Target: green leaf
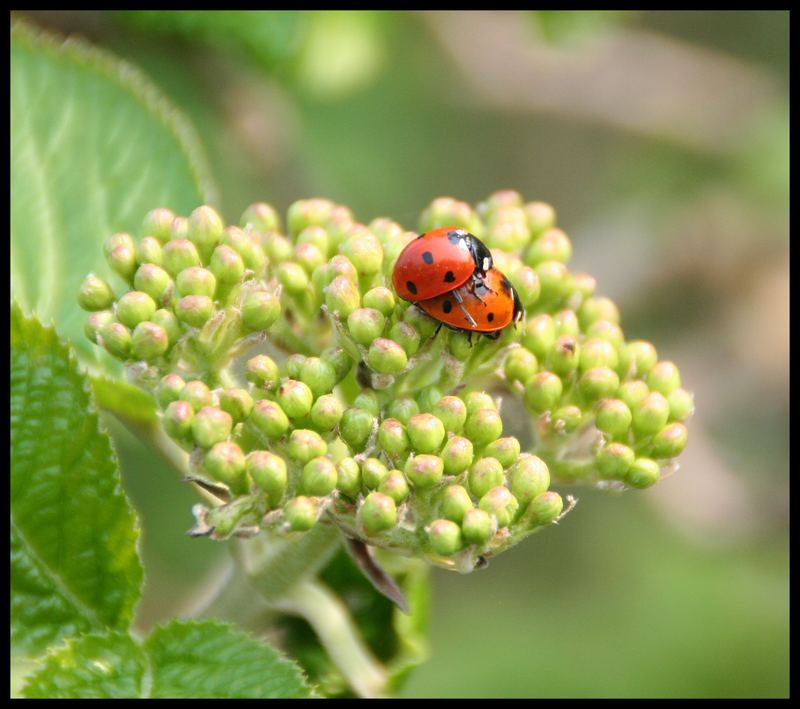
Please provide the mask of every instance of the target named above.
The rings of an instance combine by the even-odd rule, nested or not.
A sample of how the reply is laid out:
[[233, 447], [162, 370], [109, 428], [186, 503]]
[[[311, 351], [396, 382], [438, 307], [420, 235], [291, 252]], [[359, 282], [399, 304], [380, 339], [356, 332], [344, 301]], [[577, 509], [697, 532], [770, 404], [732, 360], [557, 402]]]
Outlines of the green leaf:
[[82, 334], [86, 315], [77, 304], [77, 293], [84, 275], [93, 271], [106, 278], [121, 291], [121, 285], [103, 259], [102, 243], [114, 232], [127, 231], [138, 236], [145, 213], [160, 205], [186, 215], [200, 203], [215, 201], [208, 170], [193, 129], [137, 69], [76, 39], [60, 41], [16, 20], [12, 26], [11, 63], [11, 116], [12, 134], [11, 193], [12, 290], [22, 307], [44, 319], [54, 318], [61, 332], [71, 340], [81, 356], [89, 361], [111, 361]]
[[109, 698], [144, 696], [147, 667], [146, 657], [131, 636], [119, 632], [106, 635], [89, 635], [68, 641], [65, 645], [48, 653], [41, 668], [30, 675], [22, 693], [25, 698]]
[[200, 622], [176, 620], [156, 629], [141, 646], [129, 636], [117, 633], [83, 636], [49, 653], [40, 669], [31, 674], [23, 691], [25, 697], [82, 698], [88, 697], [187, 698], [290, 698], [309, 697], [310, 690], [299, 667], [271, 647], [226, 625], [211, 621]]
[[82, 631], [128, 628], [144, 575], [136, 548], [138, 533], [135, 515], [121, 489], [115, 453], [98, 417], [87, 384], [67, 346], [59, 340], [54, 329], [43, 327], [36, 318], [26, 318], [18, 306], [11, 306], [11, 599], [12, 641], [17, 650], [33, 654], [41, 652], [48, 644]]
[[122, 420], [145, 426], [158, 424], [155, 399], [150, 393], [121, 379], [114, 379], [102, 376], [93, 376], [91, 380], [92, 389], [95, 401], [99, 407], [118, 416]]
[[145, 644], [152, 666], [153, 697], [221, 697], [254, 698], [303, 697], [309, 695], [309, 689], [298, 666], [274, 649], [224, 624], [212, 622], [173, 621], [166, 626], [155, 630]]

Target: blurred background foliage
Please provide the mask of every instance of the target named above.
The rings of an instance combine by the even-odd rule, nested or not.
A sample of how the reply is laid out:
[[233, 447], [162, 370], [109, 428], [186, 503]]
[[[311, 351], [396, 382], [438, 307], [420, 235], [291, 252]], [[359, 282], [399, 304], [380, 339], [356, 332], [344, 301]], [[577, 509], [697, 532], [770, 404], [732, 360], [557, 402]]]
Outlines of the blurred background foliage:
[[[653, 340], [662, 356], [680, 364], [685, 387], [695, 390], [697, 411], [680, 471], [650, 491], [620, 496], [580, 489], [578, 508], [556, 529], [538, 535], [491, 564], [491, 569], [463, 577], [436, 570], [430, 612], [431, 660], [411, 674], [402, 691], [407, 696], [788, 696], [788, 11], [640, 12], [146, 12], [24, 12], [30, 22], [63, 34], [78, 34], [138, 66], [178, 105], [199, 131], [221, 196], [218, 206], [231, 221], [252, 201], [267, 200], [283, 211], [295, 199], [319, 194], [349, 205], [362, 222], [384, 214], [412, 228], [425, 205], [438, 194], [475, 202], [501, 187], [553, 203], [574, 244], [574, 266], [598, 277], [599, 291], [618, 300], [627, 336]], [[127, 488], [142, 516], [147, 585], [138, 620], [142, 629], [193, 606], [212, 584], [224, 545], [185, 537], [194, 496], [139, 442], [115, 427]]]

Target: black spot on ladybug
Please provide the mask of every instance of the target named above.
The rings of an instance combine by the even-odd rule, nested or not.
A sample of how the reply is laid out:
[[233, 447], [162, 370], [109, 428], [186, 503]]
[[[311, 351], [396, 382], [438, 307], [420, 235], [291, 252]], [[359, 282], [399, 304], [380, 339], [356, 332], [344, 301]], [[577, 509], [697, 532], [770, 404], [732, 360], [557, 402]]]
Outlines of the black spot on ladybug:
[[487, 315], [487, 319], [490, 323], [491, 322], [494, 320], [494, 313], [490, 313]]
[[425, 251], [424, 253], [423, 251], [422, 257], [423, 261], [427, 264], [432, 264], [434, 260], [433, 254], [429, 251]]
[[417, 291], [416, 285], [411, 281], [407, 281], [406, 285], [409, 292], [415, 295], [416, 295]]
[[501, 283], [501, 288], [502, 286], [504, 292], [509, 293], [511, 292], [512, 287], [508, 279], [504, 276], [503, 277]]
[[445, 314], [449, 314], [452, 310], [452, 305], [451, 301], [447, 300], [445, 300], [442, 305], [442, 308]]
[[455, 279], [455, 274], [451, 271], [447, 271], [447, 272], [444, 277], [444, 281], [448, 283], [452, 283]]

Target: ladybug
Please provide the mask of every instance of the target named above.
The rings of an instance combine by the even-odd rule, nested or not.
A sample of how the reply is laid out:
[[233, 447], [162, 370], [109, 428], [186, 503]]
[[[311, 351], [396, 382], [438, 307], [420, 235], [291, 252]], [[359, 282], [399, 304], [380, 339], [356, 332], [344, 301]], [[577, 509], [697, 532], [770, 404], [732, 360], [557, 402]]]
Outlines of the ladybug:
[[439, 296], [463, 285], [474, 275], [479, 278], [493, 267], [491, 252], [478, 238], [457, 226], [446, 226], [429, 231], [409, 242], [397, 258], [393, 272], [393, 285], [398, 295], [405, 300], [415, 303]]
[[447, 293], [416, 303], [416, 305], [429, 315], [452, 329], [481, 333], [492, 339], [498, 338], [505, 327], [512, 323], [517, 324], [524, 316], [524, 309], [515, 288], [500, 270], [492, 268], [483, 277], [470, 280], [463, 285]]

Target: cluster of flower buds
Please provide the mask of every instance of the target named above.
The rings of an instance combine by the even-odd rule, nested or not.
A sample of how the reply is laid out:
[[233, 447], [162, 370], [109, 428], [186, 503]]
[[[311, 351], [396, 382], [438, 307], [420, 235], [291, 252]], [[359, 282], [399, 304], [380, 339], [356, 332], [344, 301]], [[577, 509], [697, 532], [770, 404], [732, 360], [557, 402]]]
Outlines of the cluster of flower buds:
[[[237, 226], [226, 226], [216, 211], [204, 205], [185, 218], [161, 207], [146, 215], [139, 239], [126, 233], [111, 235], [104, 248], [108, 264], [126, 285], [120, 298], [106, 281], [93, 273], [84, 280], [78, 303], [87, 311], [86, 337], [126, 364], [130, 378], [156, 396], [166, 433], [190, 453], [191, 477], [225, 503], [199, 512], [201, 528], [219, 538], [267, 529], [286, 534], [302, 533], [321, 523], [338, 525], [348, 537], [466, 571], [561, 517], [566, 504], [550, 483], [644, 488], [655, 483], [685, 446], [693, 402], [672, 362], [659, 359], [651, 343], [624, 340], [615, 303], [594, 293], [595, 279], [567, 268], [572, 242], [555, 224], [554, 209], [541, 202], [525, 203], [517, 192], [497, 192], [475, 208], [451, 198], [438, 198], [423, 212], [419, 233], [448, 224], [463, 227], [489, 245], [495, 262], [515, 286], [527, 316], [495, 340], [446, 328], [392, 291], [392, 270], [399, 252], [418, 235], [385, 218], [358, 224], [347, 208], [322, 199], [301, 200], [289, 206], [285, 230], [276, 211], [264, 202], [248, 207]], [[519, 438], [504, 436], [500, 394], [518, 398], [531, 423]]]

